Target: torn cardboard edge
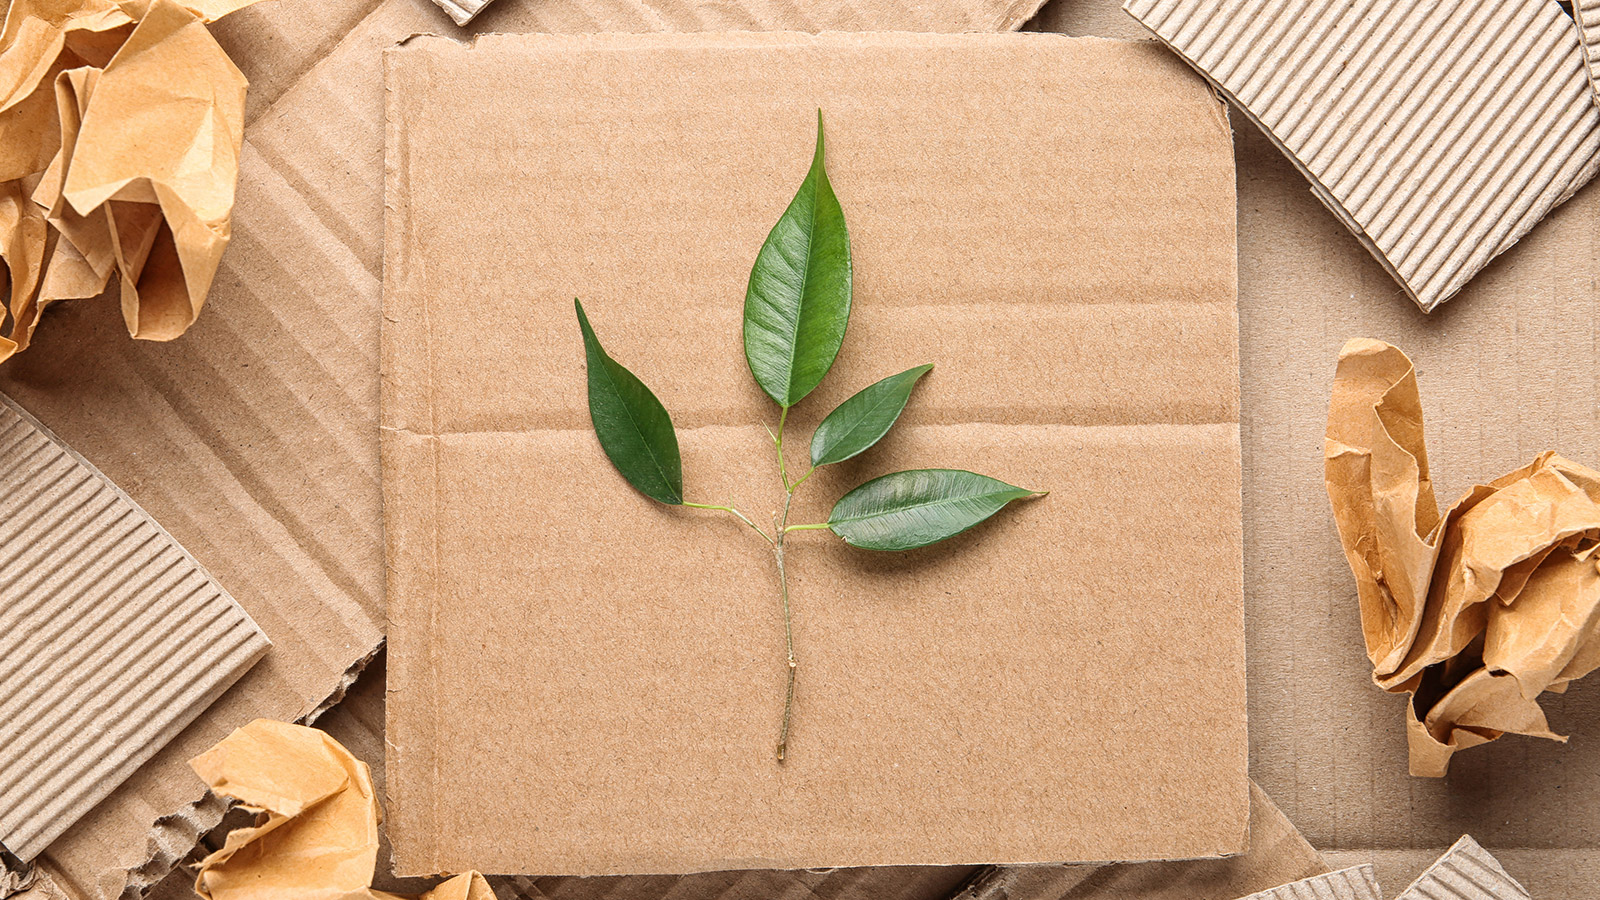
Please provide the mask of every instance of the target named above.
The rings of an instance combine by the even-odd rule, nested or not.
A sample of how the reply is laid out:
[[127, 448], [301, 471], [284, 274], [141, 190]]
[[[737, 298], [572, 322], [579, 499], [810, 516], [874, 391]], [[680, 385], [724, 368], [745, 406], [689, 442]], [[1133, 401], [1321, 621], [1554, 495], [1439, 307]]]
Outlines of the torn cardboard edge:
[[8, 583], [8, 605], [0, 617], [0, 711], [7, 732], [0, 746], [0, 843], [22, 860], [31, 860], [195, 718], [265, 654], [272, 645], [239, 604], [180, 543], [114, 483], [10, 399], [0, 395], [0, 523], [0, 555], [21, 572], [42, 572], [36, 578], [14, 577]]
[[1308, 0], [1283, 3], [1267, 16], [1243, 0], [1128, 0], [1123, 7], [1218, 88], [1271, 138], [1309, 179], [1314, 193], [1358, 238], [1426, 313], [1457, 293], [1473, 275], [1517, 241], [1600, 170], [1600, 116], [1573, 20], [1550, 0], [1519, 0], [1515, 7], [1364, 0], [1331, 9]]

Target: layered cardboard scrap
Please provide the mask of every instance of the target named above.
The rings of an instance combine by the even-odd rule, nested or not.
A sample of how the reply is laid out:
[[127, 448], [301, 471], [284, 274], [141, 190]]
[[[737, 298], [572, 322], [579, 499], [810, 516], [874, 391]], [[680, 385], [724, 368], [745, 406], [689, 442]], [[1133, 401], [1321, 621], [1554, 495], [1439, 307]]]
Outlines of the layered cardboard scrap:
[[1318, 875], [1252, 894], [1240, 900], [1384, 900], [1372, 865], [1368, 864]]
[[162, 528], [106, 478], [5, 397], [0, 397], [0, 559], [5, 559], [5, 604], [0, 610], [0, 846], [28, 861], [119, 785], [268, 651], [270, 643], [234, 599]]
[[1509, 875], [1497, 860], [1469, 836], [1463, 836], [1448, 852], [1419, 876], [1416, 881], [1398, 896], [1397, 900], [1529, 900], [1529, 895], [1522, 885]]
[[[398, 871], [411, 874], [460, 868], [576, 874], [681, 872], [720, 868], [1218, 857], [1245, 849], [1248, 810], [1239, 562], [1233, 160], [1224, 109], [1204, 83], [1158, 46], [1038, 35], [719, 34], [702, 36], [483, 36], [473, 46], [421, 38], [389, 52], [390, 137], [384, 342], [384, 505], [389, 553], [389, 810]], [[761, 508], [776, 481], [766, 414], [738, 345], [750, 264], [811, 158], [817, 108], [827, 115], [830, 177], [851, 225], [855, 292], [850, 334], [829, 378], [787, 421], [801, 435], [839, 401], [884, 374], [926, 361], [938, 364], [888, 440], [853, 464], [819, 472], [795, 504], [796, 521], [823, 521], [834, 498], [871, 475], [935, 462], [1060, 491], [924, 554], [864, 554], [821, 534], [788, 551], [800, 673], [789, 759], [780, 769], [770, 755], [785, 673], [770, 553], [730, 520], [651, 505], [620, 480], [592, 438], [572, 296], [580, 294], [609, 351], [644, 377], [676, 418], [691, 492]], [[462, 732], [499, 735], [489, 747], [454, 740]], [[518, 826], [524, 809], [541, 810], [537, 833]]]
[[1307, 175], [1316, 196], [1352, 230], [1425, 312], [1446, 300], [1593, 176], [1600, 165], [1600, 115], [1573, 20], [1552, 0], [1481, 3], [1375, 0], [1330, 4], [1309, 0], [1127, 0], [1126, 9], [1209, 79], [1267, 132]]
[[1536, 698], [1545, 691], [1564, 692], [1567, 684], [1600, 666], [1600, 474], [1547, 452], [1526, 466], [1468, 492], [1440, 517], [1429, 472], [1415, 369], [1403, 352], [1382, 342], [1357, 339], [1342, 350], [1329, 411], [1326, 446], [1326, 479], [1343, 547], [1358, 584], [1363, 630], [1375, 682], [1386, 690], [1410, 695], [1407, 722], [1412, 774], [1442, 777], [1455, 751], [1489, 742], [1508, 732], [1565, 740], [1551, 732]]
[[[1463, 836], [1408, 887], [1397, 896], [1396, 900], [1530, 900], [1527, 891], [1507, 873], [1497, 860], [1469, 836]], [[1257, 892], [1240, 900], [1383, 900], [1383, 893], [1372, 864], [1363, 864]]]
[[[367, 765], [321, 730], [267, 720], [255, 720], [190, 762], [212, 791], [235, 800], [261, 817], [259, 824], [230, 831], [223, 846], [199, 864], [194, 890], [206, 900], [404, 900], [396, 895], [371, 889], [377, 859], [382, 811]], [[451, 878], [423, 895], [419, 900], [494, 900], [494, 892], [477, 872], [468, 872]]]
[[27, 347], [46, 308], [56, 301], [96, 297], [116, 274], [127, 332], [136, 338], [167, 341], [182, 334], [197, 317], [228, 241], [243, 133], [246, 80], [206, 28], [206, 24], [255, 0], [120, 0], [16, 0], [10, 4], [0, 39], [0, 254], [9, 272], [9, 326], [0, 343], [0, 361]]

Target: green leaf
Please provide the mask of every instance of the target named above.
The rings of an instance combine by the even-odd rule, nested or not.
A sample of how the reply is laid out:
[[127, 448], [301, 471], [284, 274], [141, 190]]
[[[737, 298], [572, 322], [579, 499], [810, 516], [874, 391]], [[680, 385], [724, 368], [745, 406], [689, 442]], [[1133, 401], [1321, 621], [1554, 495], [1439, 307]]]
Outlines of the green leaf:
[[897, 472], [868, 481], [842, 496], [831, 512], [827, 526], [850, 545], [867, 549], [893, 551], [922, 547], [959, 534], [986, 520], [1012, 501], [1044, 495], [966, 470], [927, 469]]
[[594, 429], [604, 451], [627, 481], [644, 494], [662, 503], [677, 505], [682, 503], [683, 487], [680, 452], [673, 425], [665, 408], [652, 392], [633, 374], [606, 354], [597, 339], [580, 302], [574, 301], [584, 340], [587, 364], [589, 406]]
[[777, 404], [786, 409], [810, 393], [829, 371], [839, 351], [847, 327], [851, 303], [851, 267], [849, 238], [842, 210], [825, 173], [823, 127], [819, 109], [817, 140], [811, 169], [787, 209], [770, 232], [753, 266], [746, 295], [743, 332], [746, 358], [756, 382]]
[[922, 365], [884, 379], [860, 391], [845, 401], [825, 418], [813, 434], [811, 445], [811, 459], [815, 467], [844, 461], [864, 452], [885, 436], [902, 412], [917, 380], [932, 369], [933, 365]]

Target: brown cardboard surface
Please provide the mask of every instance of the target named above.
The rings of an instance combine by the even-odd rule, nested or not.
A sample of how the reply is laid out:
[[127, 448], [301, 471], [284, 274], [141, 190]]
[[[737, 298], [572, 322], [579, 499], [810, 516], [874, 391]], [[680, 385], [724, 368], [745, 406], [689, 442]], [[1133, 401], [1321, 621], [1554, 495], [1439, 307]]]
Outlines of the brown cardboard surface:
[[[1202, 83], [1154, 45], [1030, 36], [728, 35], [482, 38], [473, 46], [420, 38], [388, 54], [390, 123], [385, 280], [384, 472], [390, 633], [388, 804], [398, 870], [593, 874], [747, 867], [1179, 858], [1242, 852], [1247, 814], [1237, 579], [1231, 150], [1219, 104]], [[760, 504], [774, 462], [736, 336], [749, 265], [809, 151], [818, 106], [829, 120], [830, 175], [852, 222], [856, 325], [828, 383], [789, 420], [799, 434], [857, 386], [927, 357], [939, 366], [888, 443], [858, 464], [818, 475], [794, 515], [815, 522], [850, 483], [924, 460], [1061, 491], [1000, 518], [956, 544], [905, 557], [864, 554], [823, 539], [789, 549], [802, 677], [789, 762], [779, 768], [768, 751], [781, 693], [781, 639], [763, 547], [722, 520], [650, 506], [626, 487], [593, 445], [570, 297], [581, 294], [611, 353], [639, 368], [677, 416], [689, 483], [698, 496]], [[540, 809], [538, 831], [520, 828], [517, 809]]]
[[[207, 313], [183, 339], [163, 346], [133, 345], [113, 303], [60, 304], [49, 311], [60, 323], [37, 337], [34, 351], [0, 369], [0, 384], [129, 492], [218, 576], [275, 642], [275, 651], [40, 858], [61, 885], [82, 897], [107, 898], [159, 879], [223, 814], [183, 762], [254, 716], [294, 719], [319, 711], [377, 646], [382, 634], [381, 548], [377, 437], [383, 109], [380, 51], [410, 34], [450, 27], [437, 8], [422, 0], [278, 0], [234, 13], [211, 28], [250, 83], [232, 239], [210, 290]], [[503, 4], [485, 14], [478, 28], [535, 31], [905, 27], [950, 31], [1016, 28], [1039, 0], [833, 0], [796, 7], [787, 5], [589, 0], [579, 3]]]
[[0, 396], [0, 554], [5, 561], [6, 601], [0, 619], [0, 846], [28, 861], [155, 753], [269, 650], [269, 642], [234, 599], [165, 530], [102, 475], [7, 398]]
[[1246, 128], [1237, 132], [1240, 164], [1242, 373], [1253, 776], [1333, 866], [1378, 859], [1384, 883], [1403, 883], [1463, 832], [1472, 832], [1507, 862], [1536, 896], [1579, 896], [1600, 877], [1595, 817], [1600, 811], [1600, 792], [1591, 787], [1600, 768], [1600, 693], [1581, 683], [1545, 704], [1553, 730], [1572, 735], [1568, 745], [1512, 738], [1459, 757], [1447, 779], [1422, 781], [1408, 776], [1402, 710], [1370, 684], [1354, 584], [1325, 498], [1320, 448], [1338, 348], [1350, 336], [1366, 333], [1404, 344], [1431, 388], [1422, 401], [1430, 432], [1434, 485], [1442, 496], [1457, 496], [1485, 473], [1512, 469], [1548, 446], [1580, 459], [1600, 459], [1600, 419], [1593, 359], [1600, 300], [1595, 261], [1600, 259], [1600, 193], [1586, 188], [1434, 318], [1394, 303], [1394, 285], [1294, 181], [1296, 173], [1264, 138]]
[[1492, 258], [1505, 251], [1600, 169], [1600, 119], [1573, 20], [1550, 0], [1479, 4], [1358, 1], [1333, 7], [1309, 1], [1265, 3], [1260, 0], [1128, 0], [1124, 7], [1213, 81], [1296, 160], [1327, 207], [1350, 227], [1425, 311], [1448, 299]]
[[1446, 780], [1410, 778], [1402, 709], [1370, 683], [1355, 586], [1339, 543], [1323, 482], [1321, 443], [1338, 350], [1349, 336], [1372, 335], [1406, 347], [1429, 389], [1423, 398], [1435, 490], [1456, 497], [1483, 476], [1519, 467], [1541, 450], [1556, 448], [1574, 460], [1600, 460], [1600, 389], [1593, 364], [1600, 310], [1600, 192], [1586, 187], [1431, 318], [1402, 303], [1391, 280], [1310, 196], [1295, 169], [1253, 127], [1236, 130], [1240, 204], [1241, 361], [1252, 774], [1332, 866], [1376, 861], [1383, 884], [1404, 884], [1461, 834], [1471, 832], [1505, 862], [1535, 896], [1582, 896], [1600, 881], [1600, 791], [1593, 787], [1600, 770], [1600, 691], [1581, 682], [1545, 704], [1553, 731], [1571, 735], [1568, 745], [1511, 737], [1458, 758]]
[[[156, 878], [221, 811], [217, 805], [171, 817], [200, 795], [184, 760], [257, 712], [292, 717], [340, 679], [342, 659], [378, 637], [378, 536], [349, 524], [378, 515], [375, 423], [382, 95], [378, 51], [413, 32], [450, 28], [424, 0], [277, 0], [235, 13], [212, 28], [251, 82], [235, 235], [197, 329], [169, 346], [130, 346], [114, 305], [56, 307], [60, 328], [0, 371], [0, 382], [128, 490], [227, 583], [279, 644], [247, 677], [249, 702], [213, 712], [179, 737], [190, 749], [161, 754], [140, 786], [125, 788], [43, 857], [84, 896], [114, 896], [147, 856], [157, 861], [132, 879]], [[1580, 460], [1597, 459], [1593, 356], [1600, 197], [1585, 189], [1479, 277], [1431, 323], [1411, 312], [1390, 278], [1310, 194], [1305, 180], [1260, 134], [1239, 122], [1238, 141], [1247, 596], [1253, 774], [1336, 867], [1375, 861], [1383, 883], [1406, 884], [1464, 831], [1473, 831], [1536, 897], [1586, 896], [1600, 880], [1600, 799], [1592, 787], [1600, 773], [1600, 691], [1580, 685], [1551, 705], [1551, 722], [1573, 736], [1567, 747], [1504, 740], [1439, 784], [1409, 780], [1391, 698], [1370, 687], [1351, 580], [1326, 509], [1319, 452], [1333, 357], [1347, 336], [1370, 333], [1408, 346], [1435, 387], [1425, 407], [1442, 454], [1435, 479], [1446, 496], [1547, 446]], [[804, 10], [751, 6], [497, 3], [476, 24], [483, 30], [671, 29], [783, 27], [802, 15], [810, 27], [979, 28], [953, 5], [809, 4]], [[1111, 0], [1055, 0], [1037, 26], [1126, 38], [1146, 33]], [[674, 879], [605, 879], [610, 889], [647, 897], [672, 890]], [[694, 893], [711, 893], [703, 879], [773, 888], [768, 872], [693, 877]], [[293, 652], [265, 618], [310, 620]], [[883, 890], [874, 870], [804, 881], [826, 895], [838, 877]], [[919, 874], [931, 898], [942, 880]]]

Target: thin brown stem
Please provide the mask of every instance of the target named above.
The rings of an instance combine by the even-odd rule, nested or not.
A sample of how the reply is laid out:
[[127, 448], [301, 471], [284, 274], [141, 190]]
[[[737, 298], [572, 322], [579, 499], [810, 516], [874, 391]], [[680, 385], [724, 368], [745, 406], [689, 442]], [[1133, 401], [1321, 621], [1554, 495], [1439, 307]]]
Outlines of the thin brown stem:
[[791, 609], [786, 574], [784, 553], [787, 524], [794, 493], [792, 486], [786, 494], [781, 517], [775, 524], [774, 552], [778, 571], [785, 638], [787, 674], [785, 698], [777, 752], [777, 759], [780, 764], [785, 762], [797, 672], [797, 664], [794, 649]]

